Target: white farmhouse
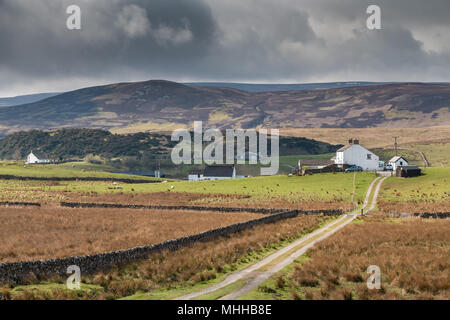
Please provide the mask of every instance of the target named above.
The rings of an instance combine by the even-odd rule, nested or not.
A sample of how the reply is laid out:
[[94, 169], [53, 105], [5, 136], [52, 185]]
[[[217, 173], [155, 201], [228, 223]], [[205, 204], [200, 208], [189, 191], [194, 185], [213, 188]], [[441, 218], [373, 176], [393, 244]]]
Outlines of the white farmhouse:
[[408, 163], [406, 159], [400, 156], [395, 156], [389, 160], [389, 165], [391, 165], [393, 169], [394, 173], [395, 172], [397, 167], [400, 166], [408, 166]]
[[36, 151], [31, 151], [29, 155], [27, 156], [27, 160], [26, 164], [42, 164], [49, 163], [51, 162], [46, 155], [40, 152]]
[[384, 167], [384, 163], [379, 161], [379, 157], [359, 144], [359, 140], [355, 139], [350, 139], [349, 144], [339, 149], [336, 153], [335, 164], [342, 168], [345, 165], [354, 165], [362, 167], [363, 170], [382, 170]]

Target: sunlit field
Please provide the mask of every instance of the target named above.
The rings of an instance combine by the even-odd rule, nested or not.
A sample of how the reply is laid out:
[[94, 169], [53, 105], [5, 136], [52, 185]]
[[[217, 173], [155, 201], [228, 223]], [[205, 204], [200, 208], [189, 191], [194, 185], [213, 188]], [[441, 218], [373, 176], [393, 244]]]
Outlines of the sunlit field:
[[197, 233], [243, 221], [260, 218], [261, 214], [241, 213], [228, 213], [180, 211], [182, 212], [158, 210], [96, 209], [34, 208], [30, 209], [22, 208], [0, 208], [0, 215], [2, 222], [0, 226], [0, 262], [46, 259], [73, 256], [77, 256], [131, 248], [138, 246], [148, 245]]
[[[316, 300], [331, 299], [345, 300], [358, 299], [450, 299], [450, 247], [450, 219], [427, 220], [415, 218], [407, 219], [394, 219], [379, 217], [371, 217], [356, 221], [308, 251], [304, 257], [275, 276], [258, 288], [241, 298], [246, 299], [312, 299]], [[369, 275], [366, 271], [369, 265], [379, 266], [381, 273], [381, 290], [371, 290], [367, 288], [366, 281]]]

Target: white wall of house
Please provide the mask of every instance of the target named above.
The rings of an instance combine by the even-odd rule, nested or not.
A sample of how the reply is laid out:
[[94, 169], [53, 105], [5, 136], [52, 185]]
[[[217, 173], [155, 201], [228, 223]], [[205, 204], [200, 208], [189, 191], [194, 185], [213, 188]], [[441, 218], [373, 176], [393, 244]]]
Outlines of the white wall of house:
[[338, 151], [336, 154], [336, 158], [335, 163], [338, 165], [348, 164], [349, 165], [356, 165], [361, 167], [365, 170], [381, 170], [384, 168], [380, 168], [380, 164], [379, 157], [370, 151], [358, 144], [353, 144], [346, 149], [342, 151]]
[[188, 176], [188, 180], [191, 181], [199, 181], [204, 180], [203, 174], [189, 174]]
[[212, 177], [208, 176], [203, 178], [205, 179], [203, 180], [221, 180], [230, 179], [234, 179], [231, 177]]
[[394, 172], [398, 166], [408, 166], [408, 162], [402, 157], [401, 157], [399, 158], [394, 161], [390, 161], [389, 164], [392, 165], [393, 169]]
[[40, 159], [36, 157], [33, 153], [30, 153], [27, 157], [27, 164], [37, 164], [48, 163], [51, 162], [47, 159]]
[[309, 169], [322, 169], [328, 166], [324, 165], [307, 165], [309, 166], [305, 166]]

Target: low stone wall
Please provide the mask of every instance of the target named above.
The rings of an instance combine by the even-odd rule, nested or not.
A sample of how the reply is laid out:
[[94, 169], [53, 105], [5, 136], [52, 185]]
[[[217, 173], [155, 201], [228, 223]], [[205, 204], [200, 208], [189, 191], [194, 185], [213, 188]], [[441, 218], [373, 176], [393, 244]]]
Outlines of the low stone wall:
[[418, 217], [426, 219], [432, 218], [435, 219], [443, 219], [450, 218], [450, 212], [435, 212], [433, 213], [427, 212], [423, 213], [415, 213], [405, 214], [401, 214], [402, 217]]
[[41, 205], [40, 203], [30, 202], [17, 202], [3, 201], [5, 202], [0, 202], [0, 206], [27, 206], [40, 207]]
[[[142, 205], [132, 204], [126, 205], [122, 204], [100, 203], [87, 203], [61, 202], [60, 205], [64, 207], [75, 208], [110, 208], [133, 209], [163, 210], [179, 210], [202, 211], [227, 212], [245, 212], [267, 214], [271, 214], [289, 211], [292, 209], [254, 208], [241, 208], [219, 207], [188, 206], [177, 206], [155, 205]], [[342, 209], [330, 209], [326, 210], [297, 210], [301, 214], [323, 214], [328, 216], [339, 215], [344, 213]]]
[[29, 177], [9, 175], [0, 175], [0, 180], [20, 180], [27, 181], [25, 180], [38, 181], [59, 181], [63, 182], [68, 181], [86, 181], [113, 182], [117, 182], [130, 184], [157, 183], [161, 183], [161, 181], [157, 180], [132, 179], [124, 178], [111, 178], [89, 177]]
[[7, 283], [19, 284], [24, 283], [29, 276], [33, 275], [41, 280], [56, 275], [65, 277], [67, 269], [70, 265], [76, 265], [80, 267], [82, 274], [92, 274], [99, 271], [106, 271], [115, 266], [146, 258], [151, 254], [165, 250], [174, 250], [201, 241], [207, 241], [222, 236], [238, 232], [258, 225], [270, 223], [298, 216], [301, 212], [293, 210], [265, 216], [261, 218], [235, 224], [207, 231], [202, 233], [166, 241], [153, 245], [137, 247], [130, 249], [90, 255], [77, 257], [70, 257], [57, 259], [4, 263], [0, 263], [0, 283], [6, 284]]

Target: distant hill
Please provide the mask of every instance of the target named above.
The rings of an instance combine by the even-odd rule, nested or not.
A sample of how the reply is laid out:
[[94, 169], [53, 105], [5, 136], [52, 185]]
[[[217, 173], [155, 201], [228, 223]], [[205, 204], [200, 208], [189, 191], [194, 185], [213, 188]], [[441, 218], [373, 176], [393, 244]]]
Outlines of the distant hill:
[[354, 128], [377, 127], [421, 127], [450, 124], [450, 84], [433, 84], [413, 83], [358, 86], [316, 90], [272, 91], [252, 92], [237, 89], [211, 86], [190, 86], [161, 80], [133, 83], [123, 83], [87, 88], [65, 93], [33, 103], [17, 106], [0, 108], [0, 136], [20, 130], [61, 128], [68, 127], [106, 129], [119, 133], [144, 132], [148, 130], [168, 131], [182, 127], [191, 127], [193, 121], [200, 120], [204, 121], [205, 126], [221, 128], [253, 128], [257, 127], [278, 128]]
[[[88, 129], [60, 129], [62, 130], [44, 131], [34, 130], [26, 132], [20, 132], [14, 133], [0, 140], [0, 159], [24, 159], [29, 152], [33, 150], [42, 152], [48, 155], [53, 159], [60, 159], [83, 158], [88, 154], [99, 155], [105, 158], [130, 157], [154, 156], [159, 157], [163, 155], [168, 156], [177, 142], [172, 142], [169, 135], [154, 133], [140, 133], [121, 135], [102, 130]], [[333, 153], [343, 145], [335, 145], [310, 139], [293, 137], [280, 137], [280, 155], [311, 155]]]
[[48, 98], [49, 98], [57, 95], [61, 93], [42, 93], [38, 94], [35, 94], [18, 96], [14, 97], [0, 98], [0, 107], [4, 107], [20, 105], [25, 104], [32, 103]]
[[348, 87], [361, 86], [375, 85], [392, 84], [396, 84], [393, 82], [359, 82], [341, 82], [319, 83], [290, 84], [261, 84], [239, 83], [217, 82], [199, 82], [183, 83], [190, 86], [224, 87], [236, 89], [251, 92], [283, 91], [306, 90], [322, 90], [327, 89]]

